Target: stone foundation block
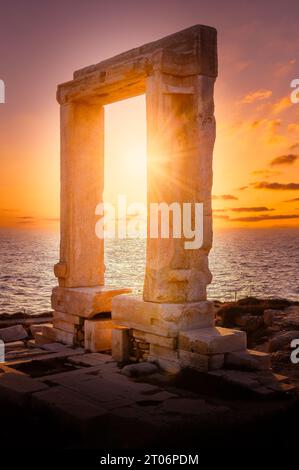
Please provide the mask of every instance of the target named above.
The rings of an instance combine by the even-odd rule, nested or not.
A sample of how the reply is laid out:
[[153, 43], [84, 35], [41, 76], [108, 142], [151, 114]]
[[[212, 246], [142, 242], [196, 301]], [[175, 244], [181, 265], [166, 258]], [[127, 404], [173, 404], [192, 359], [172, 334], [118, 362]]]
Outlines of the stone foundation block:
[[195, 369], [201, 372], [207, 372], [211, 370], [216, 370], [222, 368], [224, 364], [224, 354], [218, 354], [204, 355], [182, 350], [180, 350], [179, 353], [180, 365], [184, 368], [190, 368]]
[[148, 343], [164, 347], [171, 349], [175, 349], [177, 344], [177, 339], [175, 338], [170, 337], [170, 338], [162, 336], [149, 333], [143, 332], [139, 330], [133, 330], [133, 336], [134, 338], [144, 342], [144, 343]]
[[74, 315], [62, 312], [56, 311], [54, 313], [54, 319], [62, 321], [69, 323], [73, 325], [80, 325], [83, 320], [82, 319], [82, 318], [76, 315]]
[[74, 335], [71, 333], [54, 328], [55, 342], [60, 342], [67, 345], [73, 345], [74, 343]]
[[163, 371], [173, 375], [177, 374], [181, 371], [181, 367], [180, 363], [178, 359], [175, 361], [171, 361], [161, 357], [158, 357], [154, 355], [149, 355], [148, 360], [150, 362], [152, 362], [161, 368]]
[[44, 325], [41, 333], [37, 333], [35, 337], [37, 345], [38, 344], [45, 344], [53, 342], [60, 342], [67, 345], [73, 345], [74, 341], [74, 334], [53, 327], [53, 325]]
[[97, 320], [85, 320], [84, 327], [84, 346], [86, 350], [93, 352], [99, 352], [111, 349], [112, 345], [112, 320], [99, 319]]
[[113, 328], [112, 333], [112, 356], [115, 361], [120, 362], [124, 362], [128, 360], [130, 355], [129, 348], [129, 329], [125, 327], [120, 327], [116, 328]]
[[41, 346], [45, 344], [49, 344], [49, 342], [53, 341], [43, 336], [42, 332], [36, 332], [34, 336], [35, 338], [34, 343], [34, 347], [37, 346]]
[[160, 346], [152, 344], [150, 344], [150, 346], [149, 355], [165, 359], [171, 361], [177, 362], [179, 358], [177, 350], [167, 348], [167, 347]]
[[44, 325], [45, 326], [52, 326], [52, 324], [50, 323], [42, 323], [38, 324], [34, 324], [30, 325], [30, 331], [34, 339], [37, 333], [42, 333]]
[[111, 288], [104, 286], [99, 286], [97, 287], [81, 287], [73, 288], [55, 287], [52, 292], [51, 303], [54, 310], [59, 312], [66, 313], [80, 317], [89, 318], [101, 312], [110, 312], [112, 307], [111, 302], [112, 298], [117, 295], [131, 292], [131, 290], [126, 288], [120, 289]]
[[112, 300], [112, 319], [115, 325], [120, 325], [160, 336], [169, 337], [176, 337], [180, 330], [188, 331], [189, 329], [213, 327], [214, 323], [214, 307], [212, 302], [208, 301], [201, 301], [193, 303], [187, 303], [179, 304], [147, 302], [143, 301], [142, 296], [126, 295], [119, 295]]
[[54, 327], [53, 329], [53, 324], [48, 324], [43, 326], [41, 333], [44, 338], [45, 339], [46, 339], [48, 343], [50, 342], [54, 342], [56, 339], [56, 335]]
[[225, 356], [225, 364], [228, 368], [232, 368], [244, 370], [267, 370], [271, 368], [271, 358], [269, 354], [263, 352], [252, 350], [245, 350], [247, 351], [242, 351], [227, 353]]
[[241, 351], [246, 349], [247, 341], [245, 332], [226, 328], [215, 327], [211, 328], [197, 329], [189, 331], [182, 331], [179, 335], [179, 349], [199, 354], [219, 354], [237, 351]]
[[73, 324], [66, 321], [61, 320], [58, 318], [54, 317], [53, 322], [53, 327], [71, 334], [75, 335], [76, 327], [77, 326]]

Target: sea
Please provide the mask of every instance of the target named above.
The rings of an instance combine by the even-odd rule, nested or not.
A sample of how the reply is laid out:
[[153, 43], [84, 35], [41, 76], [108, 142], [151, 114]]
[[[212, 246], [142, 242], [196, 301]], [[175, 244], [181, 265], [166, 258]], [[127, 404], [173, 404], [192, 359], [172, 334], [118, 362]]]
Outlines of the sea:
[[[263, 298], [276, 297], [299, 301], [299, 228], [287, 228], [251, 229], [243, 228], [241, 229], [223, 229], [215, 231], [213, 245], [209, 258], [210, 268], [213, 275], [213, 280], [208, 289], [208, 298], [212, 300], [229, 301], [251, 296]], [[19, 312], [30, 314], [44, 313], [51, 310], [50, 298], [51, 290], [57, 283], [53, 273], [53, 265], [59, 260], [59, 232], [50, 230], [0, 228], [0, 313], [13, 314]], [[142, 293], [145, 263], [145, 239], [125, 239], [117, 240], [107, 239], [105, 245], [106, 285], [129, 287], [136, 293]]]

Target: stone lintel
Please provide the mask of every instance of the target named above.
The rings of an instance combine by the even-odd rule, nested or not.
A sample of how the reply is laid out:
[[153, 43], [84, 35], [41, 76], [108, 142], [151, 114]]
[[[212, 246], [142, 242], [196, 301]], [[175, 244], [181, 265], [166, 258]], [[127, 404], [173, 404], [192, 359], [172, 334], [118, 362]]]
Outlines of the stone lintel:
[[57, 99], [60, 104], [78, 100], [87, 100], [92, 99], [93, 103], [105, 104], [139, 95], [145, 92], [145, 81], [148, 75], [157, 70], [177, 76], [204, 75], [215, 78], [217, 74], [217, 33], [215, 29], [207, 26], [197, 25], [161, 39], [118, 55], [112, 58], [74, 72], [74, 79], [58, 86]]
[[[152, 53], [161, 48], [169, 49], [180, 52], [189, 52], [193, 50], [195, 45], [196, 45], [195, 51], [198, 57], [205, 59], [206, 55], [211, 62], [208, 64], [214, 66], [213, 72], [215, 77], [217, 74], [217, 57], [215, 56], [211, 57], [213, 52], [216, 52], [217, 30], [212, 27], [204, 25], [195, 25], [157, 40], [135, 48], [103, 61], [97, 64], [85, 67], [74, 72], [74, 78], [82, 77], [90, 74], [102, 68], [107, 68], [118, 65], [125, 62], [129, 62]], [[207, 66], [206, 62], [203, 67]]]
[[214, 307], [212, 302], [208, 301], [203, 301], [177, 304], [173, 303], [160, 303], [144, 301], [141, 296], [131, 295], [120, 295], [115, 297], [112, 301], [112, 320], [115, 325], [125, 326], [137, 330], [165, 337], [176, 337], [181, 330], [187, 330], [197, 328], [205, 328], [214, 326]]
[[121, 294], [130, 293], [132, 289], [124, 288], [116, 288], [104, 286], [99, 286], [97, 287], [81, 287], [73, 288], [55, 287], [52, 292], [51, 302], [52, 300], [52, 307], [55, 311], [85, 318], [91, 318], [99, 313], [106, 312], [110, 312], [112, 307], [111, 301], [114, 296]]

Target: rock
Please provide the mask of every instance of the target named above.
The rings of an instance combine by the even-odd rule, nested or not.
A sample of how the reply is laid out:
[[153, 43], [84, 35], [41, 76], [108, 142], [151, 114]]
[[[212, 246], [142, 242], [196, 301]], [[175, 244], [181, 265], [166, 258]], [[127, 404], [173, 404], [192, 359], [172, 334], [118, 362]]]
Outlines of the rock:
[[245, 370], [268, 370], [271, 366], [271, 360], [270, 355], [259, 351], [251, 350], [245, 350], [247, 351], [232, 352], [225, 355], [225, 366], [229, 368]]
[[154, 364], [150, 363], [137, 363], [139, 364], [134, 364], [128, 365], [122, 368], [121, 373], [129, 377], [139, 377], [154, 374], [158, 372], [159, 371], [158, 367]]
[[0, 339], [6, 343], [14, 342], [17, 341], [25, 339], [29, 336], [28, 335], [26, 331], [22, 325], [15, 325], [17, 326], [13, 326], [5, 328], [0, 329]]
[[272, 326], [274, 322], [274, 320], [277, 315], [277, 311], [272, 309], [266, 309], [263, 314], [264, 324], [267, 326]]
[[287, 327], [298, 328], [299, 330], [299, 306], [291, 306], [285, 310], [284, 315], [282, 319], [282, 325]]
[[236, 317], [235, 324], [238, 326], [242, 327], [242, 329], [248, 332], [253, 332], [259, 329], [263, 324], [263, 318], [262, 316], [252, 315], [247, 314], [240, 316]]
[[295, 330], [294, 331], [290, 331], [283, 333], [280, 334], [276, 336], [269, 341], [269, 352], [274, 352], [285, 348], [286, 347], [290, 347], [291, 341], [294, 339], [299, 339], [299, 331]]

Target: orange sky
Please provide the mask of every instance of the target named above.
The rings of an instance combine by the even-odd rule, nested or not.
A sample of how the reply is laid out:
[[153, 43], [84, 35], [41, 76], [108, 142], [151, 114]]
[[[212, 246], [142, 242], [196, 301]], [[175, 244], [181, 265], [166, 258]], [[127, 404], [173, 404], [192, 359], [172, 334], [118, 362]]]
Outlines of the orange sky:
[[[299, 106], [290, 102], [290, 81], [299, 77], [299, 38], [297, 21], [299, 9], [297, 1], [274, 1], [270, 9], [256, 1], [250, 3], [229, 1], [222, 12], [223, 2], [186, 0], [182, 1], [123, 2], [81, 1], [39, 2], [30, 0], [23, 6], [15, 0], [5, 2], [0, 21], [0, 78], [6, 83], [6, 104], [0, 104], [0, 226], [37, 227], [56, 227], [59, 216], [59, 110], [55, 98], [56, 85], [71, 78], [73, 70], [95, 62], [197, 23], [208, 24], [217, 28], [219, 33], [219, 74], [215, 92], [217, 135], [214, 156], [214, 225], [220, 227], [299, 226]], [[144, 97], [139, 97], [108, 106], [106, 110], [106, 147], [105, 194], [106, 200], [114, 200], [117, 193], [127, 194], [129, 201], [145, 201], [145, 112]]]

